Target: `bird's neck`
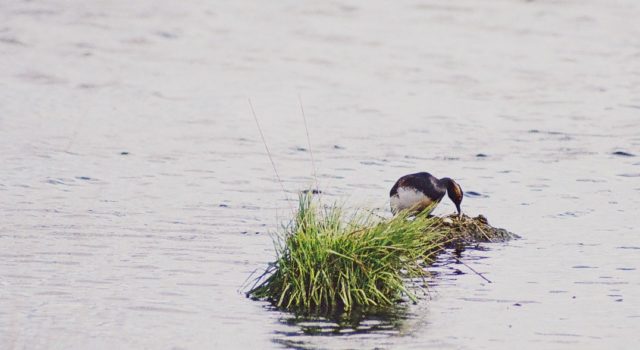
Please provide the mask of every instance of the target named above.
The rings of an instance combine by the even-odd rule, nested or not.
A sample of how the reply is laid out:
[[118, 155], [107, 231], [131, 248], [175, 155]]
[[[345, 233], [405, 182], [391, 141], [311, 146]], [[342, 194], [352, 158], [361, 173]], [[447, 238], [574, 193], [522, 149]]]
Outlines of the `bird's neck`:
[[446, 187], [448, 191], [454, 187], [454, 183], [455, 183], [451, 178], [445, 177], [438, 180]]

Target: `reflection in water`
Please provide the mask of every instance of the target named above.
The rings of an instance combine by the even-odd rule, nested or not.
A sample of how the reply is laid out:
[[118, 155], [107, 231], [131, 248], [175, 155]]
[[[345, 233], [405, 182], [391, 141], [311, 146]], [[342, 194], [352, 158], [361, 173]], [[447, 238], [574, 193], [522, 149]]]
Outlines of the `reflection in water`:
[[403, 302], [393, 307], [375, 311], [369, 310], [365, 313], [355, 310], [349, 315], [339, 314], [327, 317], [319, 317], [292, 315], [286, 315], [280, 318], [280, 322], [287, 326], [287, 330], [275, 332], [274, 342], [295, 349], [305, 349], [312, 346], [309, 337], [326, 336], [335, 337], [361, 335], [382, 335], [387, 336], [405, 334], [404, 321], [410, 316], [409, 309], [409, 303]]

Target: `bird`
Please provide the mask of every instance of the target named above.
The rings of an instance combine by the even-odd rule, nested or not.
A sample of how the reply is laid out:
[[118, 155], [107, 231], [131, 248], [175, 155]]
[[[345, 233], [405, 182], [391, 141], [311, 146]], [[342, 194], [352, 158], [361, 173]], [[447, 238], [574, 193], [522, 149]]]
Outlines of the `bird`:
[[460, 204], [463, 198], [463, 192], [459, 184], [450, 178], [446, 177], [439, 179], [427, 172], [419, 172], [400, 177], [393, 186], [390, 191], [390, 202], [391, 210], [394, 215], [403, 210], [408, 210], [413, 214], [417, 214], [426, 210], [430, 213], [441, 200], [446, 193], [455, 205], [459, 216], [462, 216]]

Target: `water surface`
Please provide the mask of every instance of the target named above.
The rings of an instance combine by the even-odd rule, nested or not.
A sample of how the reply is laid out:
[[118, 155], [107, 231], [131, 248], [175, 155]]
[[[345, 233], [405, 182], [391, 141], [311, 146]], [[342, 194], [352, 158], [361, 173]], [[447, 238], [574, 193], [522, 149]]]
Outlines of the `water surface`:
[[[75, 1], [3, 1], [0, 10], [0, 349], [156, 348], [161, 349], [248, 348], [464, 348], [629, 348], [640, 341], [640, 242], [638, 238], [640, 189], [640, 4], [635, 1], [401, 1], [325, 2], [191, 1]], [[420, 304], [400, 307], [394, 315], [363, 320], [355, 329], [331, 322], [299, 320], [244, 297], [238, 290], [249, 274], [274, 259], [270, 233], [291, 214], [289, 200], [314, 181], [298, 96], [304, 101], [320, 187], [325, 198], [343, 201], [353, 207], [388, 208], [388, 190], [399, 175], [422, 170], [456, 179], [469, 194], [462, 206], [468, 215], [485, 214], [491, 223], [522, 235], [523, 239], [464, 252], [462, 260], [494, 281], [489, 284], [443, 256], [429, 295]], [[246, 100], [251, 97], [287, 193], [283, 193], [274, 175]], [[450, 203], [443, 203], [435, 212], [443, 215], [454, 210]]]

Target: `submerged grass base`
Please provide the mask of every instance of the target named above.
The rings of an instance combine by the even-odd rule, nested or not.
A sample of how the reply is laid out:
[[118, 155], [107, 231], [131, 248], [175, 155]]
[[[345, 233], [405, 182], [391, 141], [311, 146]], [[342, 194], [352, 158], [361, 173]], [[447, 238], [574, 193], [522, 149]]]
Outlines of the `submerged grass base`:
[[481, 219], [465, 217], [430, 218], [424, 213], [411, 218], [406, 214], [400, 214], [391, 219], [381, 219], [370, 213], [356, 213], [347, 218], [339, 206], [319, 208], [308, 193], [300, 196], [298, 212], [294, 220], [277, 235], [275, 241], [277, 259], [257, 281], [247, 294], [254, 298], [270, 300], [276, 307], [303, 313], [326, 314], [340, 312], [350, 313], [353, 309], [376, 308], [393, 305], [404, 296], [416, 301], [415, 287], [409, 288], [405, 282], [426, 277], [425, 266], [431, 263], [439, 251], [452, 242], [496, 241], [511, 238], [510, 233], [494, 229]]

